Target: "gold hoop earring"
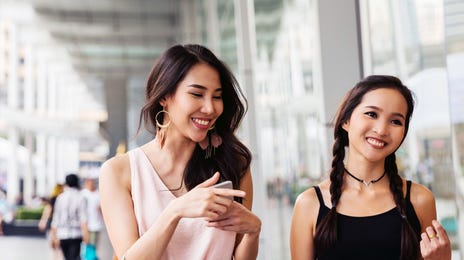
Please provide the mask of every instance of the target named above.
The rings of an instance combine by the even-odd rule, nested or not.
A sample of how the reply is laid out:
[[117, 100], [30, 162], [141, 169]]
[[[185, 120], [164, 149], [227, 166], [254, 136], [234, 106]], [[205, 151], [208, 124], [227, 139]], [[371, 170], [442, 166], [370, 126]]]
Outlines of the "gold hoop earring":
[[215, 125], [212, 125], [209, 129], [208, 127], [208, 131], [213, 130], [215, 127]]
[[[155, 116], [155, 120], [157, 127], [160, 127], [158, 128], [163, 129], [169, 127], [169, 126], [171, 122], [169, 113], [163, 108], [163, 110], [159, 111]], [[161, 113], [167, 113], [165, 114], [169, 117], [169, 121], [165, 124], [164, 125], [160, 123], [158, 119], [159, 115], [161, 115]]]

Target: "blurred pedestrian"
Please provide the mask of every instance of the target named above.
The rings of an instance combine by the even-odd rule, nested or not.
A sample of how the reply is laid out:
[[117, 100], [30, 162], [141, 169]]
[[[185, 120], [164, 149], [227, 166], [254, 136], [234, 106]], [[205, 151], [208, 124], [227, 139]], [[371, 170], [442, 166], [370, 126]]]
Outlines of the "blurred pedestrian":
[[68, 174], [65, 179], [65, 183], [64, 192], [57, 197], [55, 205], [51, 225], [50, 236], [53, 242], [53, 247], [56, 248], [60, 247], [66, 260], [80, 260], [81, 243], [83, 242], [88, 243], [87, 212], [87, 207], [85, 198], [79, 189], [79, 177], [75, 174]]
[[84, 182], [84, 188], [82, 191], [87, 203], [88, 228], [89, 234], [89, 240], [85, 247], [85, 251], [84, 256], [85, 260], [97, 260], [97, 245], [99, 240], [100, 232], [103, 226], [103, 220], [100, 207], [100, 201], [98, 191], [96, 187], [95, 179], [86, 178]]
[[63, 184], [57, 183], [54, 187], [50, 195], [46, 200], [45, 204], [40, 221], [39, 222], [39, 229], [42, 231], [46, 231], [50, 229], [50, 225], [52, 220], [53, 212], [54, 205], [59, 194], [60, 195], [63, 191]]
[[[63, 184], [57, 183], [54, 187], [51, 193], [49, 198], [46, 198], [46, 203], [43, 210], [41, 218], [39, 222], [38, 226], [41, 231], [49, 233], [51, 225], [53, 215], [53, 211], [57, 197], [63, 192]], [[52, 252], [52, 260], [59, 260], [63, 259], [62, 251], [58, 248], [53, 246], [53, 241], [50, 236], [50, 234], [48, 234], [50, 241]]]

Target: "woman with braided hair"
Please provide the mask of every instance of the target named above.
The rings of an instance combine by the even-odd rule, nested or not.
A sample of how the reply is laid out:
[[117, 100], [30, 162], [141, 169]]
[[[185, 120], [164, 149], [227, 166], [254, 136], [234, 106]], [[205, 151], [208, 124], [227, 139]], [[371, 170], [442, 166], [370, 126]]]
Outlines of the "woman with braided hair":
[[450, 240], [442, 227], [436, 220], [435, 200], [432, 192], [422, 185], [403, 179], [398, 172], [395, 153], [406, 137], [414, 105], [412, 93], [398, 78], [391, 76], [373, 75], [362, 80], [348, 92], [339, 108], [335, 121], [334, 130], [333, 160], [329, 178], [318, 185], [300, 194], [296, 202], [292, 219], [290, 242], [292, 259], [399, 259], [403, 260], [418, 259], [451, 259]]

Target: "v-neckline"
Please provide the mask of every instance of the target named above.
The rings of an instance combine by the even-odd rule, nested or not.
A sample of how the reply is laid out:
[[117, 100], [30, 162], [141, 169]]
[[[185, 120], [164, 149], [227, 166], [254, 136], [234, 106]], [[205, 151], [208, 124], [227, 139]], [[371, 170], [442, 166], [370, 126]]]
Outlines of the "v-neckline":
[[143, 150], [140, 146], [139, 148], [138, 148], [143, 155], [143, 156], [150, 166], [150, 168], [153, 174], [160, 182], [163, 188], [163, 189], [159, 191], [168, 192], [173, 198], [177, 198], [180, 196], [176, 196], [167, 186], [159, 175], [151, 161], [148, 156]]

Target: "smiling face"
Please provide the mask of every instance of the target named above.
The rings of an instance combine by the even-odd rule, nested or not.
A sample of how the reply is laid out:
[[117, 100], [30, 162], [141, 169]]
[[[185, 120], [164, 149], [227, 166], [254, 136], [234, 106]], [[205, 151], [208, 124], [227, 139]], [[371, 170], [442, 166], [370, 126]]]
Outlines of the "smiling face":
[[366, 93], [363, 97], [360, 104], [354, 109], [349, 120], [341, 126], [348, 133], [349, 145], [349, 158], [359, 161], [364, 160], [371, 162], [383, 162], [387, 156], [396, 151], [402, 141], [405, 134], [405, 126], [408, 106], [405, 99], [401, 93], [397, 90], [389, 88], [379, 88]]
[[169, 113], [169, 119], [164, 120], [171, 120], [168, 136], [180, 137], [176, 133], [185, 138], [198, 142], [204, 139], [207, 135], [208, 129], [212, 127], [217, 119], [222, 113], [224, 107], [222, 97], [222, 91], [221, 84], [218, 72], [212, 67], [204, 63], [198, 63], [191, 68], [183, 79], [179, 83], [174, 94], [166, 97], [160, 103]]

